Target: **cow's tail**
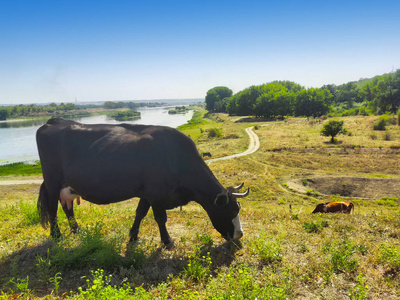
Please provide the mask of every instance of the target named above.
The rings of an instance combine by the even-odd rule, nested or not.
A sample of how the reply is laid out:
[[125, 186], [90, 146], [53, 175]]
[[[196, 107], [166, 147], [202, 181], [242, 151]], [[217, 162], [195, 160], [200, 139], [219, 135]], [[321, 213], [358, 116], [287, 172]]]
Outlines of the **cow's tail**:
[[41, 185], [37, 204], [37, 207], [41, 223], [41, 224], [44, 228], [48, 228], [47, 227], [50, 222], [49, 213], [49, 199], [48, 192], [46, 188], [44, 181]]

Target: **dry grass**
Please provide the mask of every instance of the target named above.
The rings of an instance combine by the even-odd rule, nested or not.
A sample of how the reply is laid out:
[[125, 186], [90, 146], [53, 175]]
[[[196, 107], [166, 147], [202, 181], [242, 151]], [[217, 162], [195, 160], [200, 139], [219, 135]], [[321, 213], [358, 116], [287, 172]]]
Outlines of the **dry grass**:
[[[311, 215], [316, 203], [332, 199], [341, 200], [339, 196], [326, 197], [293, 193], [284, 186], [288, 179], [306, 176], [333, 175], [382, 176], [399, 177], [399, 151], [390, 147], [399, 143], [399, 129], [395, 126], [389, 127], [391, 141], [370, 138], [371, 134], [382, 134], [372, 130], [373, 117], [344, 118], [344, 124], [352, 136], [338, 136], [340, 144], [332, 145], [325, 143], [328, 139], [319, 135], [322, 123], [300, 119], [290, 119], [286, 122], [258, 123], [234, 123], [238, 119], [219, 115], [223, 122], [209, 121], [210, 128], [222, 126], [223, 138], [208, 139], [205, 134], [198, 138], [199, 151], [211, 152], [216, 157], [240, 152], [247, 148], [248, 140], [244, 133], [244, 127], [256, 124], [261, 141], [261, 149], [250, 156], [212, 163], [211, 169], [224, 186], [234, 185], [244, 181], [251, 189], [251, 194], [242, 202], [241, 219], [245, 234], [241, 241], [241, 247], [225, 243], [213, 228], [204, 210], [195, 203], [168, 212], [168, 228], [177, 245], [171, 252], [160, 247], [158, 229], [151, 213], [144, 219], [141, 229], [142, 244], [135, 248], [127, 245], [127, 236], [135, 214], [137, 199], [106, 206], [98, 206], [83, 202], [76, 212], [78, 221], [84, 229], [95, 227], [96, 222], [102, 222], [101, 235], [108, 241], [116, 240], [121, 258], [110, 265], [92, 263], [84, 266], [74, 264], [68, 268], [60, 268], [60, 255], [48, 236], [48, 231], [35, 224], [25, 225], [26, 216], [21, 210], [21, 202], [34, 205], [38, 186], [0, 187], [6, 193], [0, 203], [0, 221], [3, 225], [0, 230], [0, 286], [9, 298], [13, 295], [56, 298], [55, 285], [49, 279], [60, 271], [61, 277], [58, 295], [72, 291], [75, 298], [82, 298], [78, 288], [87, 286], [86, 280], [92, 278], [90, 271], [102, 267], [106, 274], [113, 274], [111, 284], [119, 287], [127, 283], [136, 290], [136, 299], [158, 299], [226, 299], [230, 297], [254, 299], [349, 299], [351, 294], [352, 299], [398, 299], [400, 295], [400, 265], [395, 262], [400, 259], [400, 226], [398, 202], [383, 202], [351, 199], [356, 205], [355, 215]], [[83, 246], [78, 236], [70, 234], [65, 218], [60, 211], [61, 230], [66, 237], [61, 246], [64, 251], [80, 252]], [[52, 266], [45, 277], [39, 275], [38, 258], [46, 259], [49, 248]], [[29, 288], [22, 291], [9, 281], [13, 277], [23, 279], [29, 276]], [[137, 258], [140, 263], [132, 265], [132, 258]], [[188, 264], [199, 268], [197, 273]], [[208, 254], [212, 263], [206, 265]]]

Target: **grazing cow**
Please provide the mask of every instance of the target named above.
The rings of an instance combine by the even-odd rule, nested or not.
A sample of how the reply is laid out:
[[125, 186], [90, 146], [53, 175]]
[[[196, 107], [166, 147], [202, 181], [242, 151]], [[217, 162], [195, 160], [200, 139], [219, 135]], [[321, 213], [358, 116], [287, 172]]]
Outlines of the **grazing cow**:
[[162, 241], [168, 249], [174, 244], [165, 227], [167, 219], [166, 210], [185, 205], [190, 201], [198, 202], [206, 211], [214, 227], [226, 239], [240, 239], [243, 233], [239, 217], [240, 206], [237, 199], [249, 195], [249, 189], [243, 193], [239, 193], [241, 186], [224, 188], [215, 177], [200, 155], [191, 139], [177, 130], [169, 127], [125, 124], [115, 125], [98, 124], [94, 125], [86, 125], [60, 118], [53, 118], [37, 130], [36, 138], [44, 179], [39, 192], [38, 207], [42, 225], [46, 227], [49, 223], [52, 238], [59, 238], [61, 234], [57, 222], [58, 201], [60, 201], [69, 221], [71, 229], [74, 233], [79, 229], [74, 217], [73, 204], [74, 199], [80, 200], [80, 197], [95, 204], [108, 204], [126, 200], [136, 196], [140, 198], [134, 223], [130, 231], [130, 241], [138, 240], [139, 225], [151, 206], [158, 225]]
[[203, 155], [201, 156], [206, 157], [212, 157], [211, 153], [209, 152], [205, 152], [201, 154]]
[[354, 211], [354, 204], [349, 202], [327, 202], [325, 203], [321, 203], [317, 205], [315, 209], [312, 213], [345, 213], [350, 214], [353, 209], [353, 213]]

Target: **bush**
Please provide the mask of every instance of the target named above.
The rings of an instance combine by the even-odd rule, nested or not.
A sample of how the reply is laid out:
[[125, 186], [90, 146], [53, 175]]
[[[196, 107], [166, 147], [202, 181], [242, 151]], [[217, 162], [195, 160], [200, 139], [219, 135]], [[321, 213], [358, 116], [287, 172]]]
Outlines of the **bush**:
[[213, 128], [209, 130], [208, 136], [209, 138], [220, 137], [222, 136], [221, 129], [217, 128]]
[[373, 128], [375, 130], [383, 131], [386, 130], [386, 120], [381, 118], [379, 118], [375, 123], [374, 121]]

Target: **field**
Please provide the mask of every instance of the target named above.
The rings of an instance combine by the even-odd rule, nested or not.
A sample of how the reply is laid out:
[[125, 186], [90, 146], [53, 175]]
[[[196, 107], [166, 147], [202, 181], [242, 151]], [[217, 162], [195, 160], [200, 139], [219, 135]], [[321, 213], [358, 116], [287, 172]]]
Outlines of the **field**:
[[[373, 122], [379, 117], [352, 117], [342, 118], [349, 134], [337, 136], [337, 144], [328, 144], [329, 138], [320, 135], [324, 120], [292, 118], [279, 122], [268, 122], [218, 114], [181, 129], [195, 140], [200, 152], [210, 152], [214, 158], [241, 152], [248, 147], [248, 138], [243, 129], [253, 125], [261, 142], [261, 148], [254, 154], [236, 159], [213, 162], [209, 167], [224, 186], [237, 185], [242, 182], [251, 189], [250, 195], [241, 201], [242, 209], [240, 215], [245, 234], [238, 244], [225, 242], [213, 227], [204, 210], [195, 203], [168, 212], [167, 228], [176, 245], [171, 251], [161, 247], [158, 229], [151, 212], [142, 222], [139, 245], [128, 244], [128, 234], [133, 222], [138, 199], [105, 206], [97, 206], [84, 201], [76, 209], [76, 217], [82, 229], [79, 234], [71, 234], [64, 213], [59, 209], [59, 221], [64, 238], [56, 243], [49, 238], [49, 230], [41, 227], [35, 211], [39, 185], [0, 186], [0, 223], [0, 299], [60, 298], [83, 299], [351, 299], [400, 299], [400, 241], [399, 197], [385, 195], [385, 190], [380, 190], [380, 180], [400, 179], [400, 126], [388, 125], [385, 131], [373, 131]], [[322, 178], [347, 177], [342, 189], [356, 182], [351, 178], [370, 178], [373, 192], [359, 199], [321, 193], [322, 186], [330, 184]], [[318, 202], [349, 200], [355, 204], [355, 214], [310, 214]], [[303, 193], [298, 192], [290, 187], [290, 181], [296, 181]], [[312, 178], [319, 178], [319, 184], [311, 185]]]

